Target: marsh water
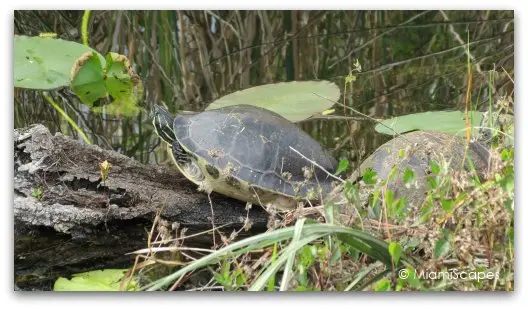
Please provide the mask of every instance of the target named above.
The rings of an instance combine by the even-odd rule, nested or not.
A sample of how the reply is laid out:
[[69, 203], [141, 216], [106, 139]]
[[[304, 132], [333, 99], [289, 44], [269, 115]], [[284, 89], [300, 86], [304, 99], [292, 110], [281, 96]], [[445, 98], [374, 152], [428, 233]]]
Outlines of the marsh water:
[[[173, 114], [183, 110], [201, 111], [210, 102], [226, 94], [253, 86], [284, 81], [329, 80], [341, 88], [342, 96], [339, 101], [372, 118], [381, 119], [423, 111], [463, 109], [468, 87], [468, 57], [472, 66], [471, 87], [473, 106], [487, 105], [491, 94], [495, 98], [512, 94], [514, 73], [514, 11], [472, 11], [91, 11], [88, 31], [89, 45], [104, 55], [111, 51], [126, 55], [146, 88], [141, 104], [144, 110], [134, 117], [97, 113], [81, 103], [67, 88], [49, 92], [62, 108], [86, 134], [94, 144], [123, 153], [144, 163], [169, 164], [169, 159], [153, 130], [149, 111], [154, 103], [165, 103]], [[335, 105], [336, 113], [331, 117], [318, 117], [297, 124], [338, 157], [346, 157], [357, 163], [391, 137], [375, 132], [373, 121]], [[44, 32], [55, 32], [59, 38], [80, 42], [83, 11], [15, 11], [15, 34], [32, 36]], [[15, 89], [14, 104], [14, 128], [42, 122], [48, 129], [82, 140], [72, 127], [43, 97], [41, 91]], [[356, 80], [344, 91], [345, 79], [358, 60], [363, 71], [354, 73]], [[355, 117], [345, 120], [339, 115]]]

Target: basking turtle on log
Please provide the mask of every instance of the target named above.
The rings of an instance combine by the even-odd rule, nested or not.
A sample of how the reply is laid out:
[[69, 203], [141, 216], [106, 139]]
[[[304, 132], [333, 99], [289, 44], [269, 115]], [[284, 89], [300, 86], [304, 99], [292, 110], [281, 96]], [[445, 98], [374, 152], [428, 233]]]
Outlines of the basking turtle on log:
[[[324, 150], [321, 145], [294, 124], [276, 113], [263, 108], [247, 105], [230, 106], [198, 113], [183, 112], [174, 117], [157, 104], [154, 108], [154, 125], [159, 136], [171, 146], [169, 150], [178, 169], [191, 181], [207, 192], [214, 191], [244, 201], [263, 206], [270, 204], [276, 208], [285, 210], [293, 208], [297, 205], [296, 200], [318, 200], [325, 197], [327, 192], [331, 189], [333, 179], [327, 172], [334, 173], [337, 165], [335, 159]], [[302, 158], [301, 154], [310, 159]]]
[[[359, 187], [360, 204], [365, 205], [375, 189], [382, 183], [395, 193], [395, 199], [405, 197], [409, 206], [418, 207], [422, 205], [430, 188], [428, 178], [437, 176], [431, 170], [431, 163], [442, 165], [447, 173], [454, 172], [465, 172], [470, 173], [482, 180], [488, 176], [492, 162], [492, 157], [490, 152], [493, 136], [492, 131], [489, 127], [489, 113], [485, 113], [482, 119], [480, 129], [475, 131], [475, 136], [469, 141], [462, 137], [435, 131], [415, 131], [400, 135], [380, 146], [369, 156], [361, 164], [348, 178], [349, 181], [356, 183], [360, 182], [367, 171], [375, 171], [379, 185]], [[493, 113], [493, 122], [496, 127], [513, 127], [513, 116]], [[343, 199], [343, 188], [341, 185], [332, 192], [332, 200], [340, 204], [348, 203]], [[405, 184], [403, 180], [406, 168], [410, 170], [415, 174], [413, 184]], [[391, 176], [395, 168], [395, 175]]]
[[[489, 148], [478, 142], [466, 142], [463, 138], [445, 133], [433, 131], [414, 131], [397, 137], [380, 146], [368, 157], [362, 163], [349, 179], [356, 181], [360, 180], [365, 172], [369, 170], [376, 172], [377, 179], [388, 181], [388, 188], [394, 191], [395, 198], [406, 197], [409, 206], [420, 206], [423, 202], [429, 189], [428, 177], [437, 177], [431, 170], [431, 163], [441, 164], [445, 163], [449, 170], [459, 171], [464, 170], [468, 172], [475, 171], [478, 177], [483, 178], [488, 170]], [[414, 172], [415, 184], [406, 186], [403, 179], [406, 168]], [[396, 167], [396, 174], [393, 178], [389, 179], [392, 169]], [[371, 192], [359, 192], [364, 195]]]

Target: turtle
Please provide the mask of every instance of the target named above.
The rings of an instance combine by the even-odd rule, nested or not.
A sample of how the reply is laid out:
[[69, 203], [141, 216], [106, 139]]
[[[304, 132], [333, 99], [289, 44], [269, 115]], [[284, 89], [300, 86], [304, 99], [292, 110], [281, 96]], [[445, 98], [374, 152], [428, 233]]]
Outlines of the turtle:
[[242, 201], [266, 207], [270, 205], [279, 210], [287, 210], [296, 206], [300, 200], [316, 200], [325, 196], [332, 187], [332, 174], [336, 172], [337, 162], [320, 144], [294, 124], [275, 112], [257, 106], [240, 104], [199, 112], [181, 112], [174, 116], [160, 105], [153, 105], [153, 123], [157, 135], [170, 146], [169, 151], [177, 167], [184, 176], [208, 193], [213, 191]]
[[[368, 157], [361, 164], [348, 179], [355, 181], [361, 180], [362, 176], [366, 170], [370, 169], [376, 172], [378, 180], [388, 180], [388, 188], [395, 192], [395, 198], [405, 197], [410, 206], [421, 206], [425, 200], [426, 194], [429, 189], [427, 178], [433, 173], [430, 169], [432, 161], [438, 164], [447, 163], [448, 171], [463, 171], [472, 173], [481, 180], [490, 176], [491, 167], [494, 159], [490, 151], [493, 143], [497, 142], [497, 138], [505, 137], [499, 134], [494, 136], [495, 128], [499, 128], [513, 137], [513, 115], [496, 111], [490, 112], [485, 110], [479, 126], [474, 128], [471, 139], [468, 143], [464, 137], [437, 131], [413, 131], [397, 136], [379, 147]], [[403, 181], [403, 175], [407, 167], [414, 172], [416, 183], [412, 186], [404, 186]], [[398, 173], [396, 178], [388, 179], [393, 167], [397, 167]], [[504, 146], [508, 148], [513, 146], [513, 141], [508, 138], [504, 141]], [[367, 191], [364, 195], [371, 194]]]
[[[449, 172], [468, 173], [466, 179], [476, 177], [480, 180], [489, 179], [492, 167], [496, 162], [495, 154], [491, 152], [493, 143], [497, 142], [497, 138], [505, 138], [500, 134], [493, 135], [496, 130], [490, 127], [490, 116], [494, 127], [505, 131], [509, 137], [503, 140], [505, 148], [513, 147], [513, 119], [512, 115], [495, 112], [484, 112], [480, 125], [472, 133], [472, 139], [468, 142], [460, 136], [437, 131], [411, 131], [400, 134], [377, 148], [347, 177], [342, 185], [338, 185], [328, 194], [325, 203], [337, 205], [345, 218], [350, 218], [359, 214], [358, 210], [367, 207], [376, 190], [384, 186], [394, 192], [394, 201], [404, 197], [409, 208], [419, 208], [424, 205], [430, 187], [428, 179], [435, 175], [431, 168], [431, 162], [435, 163]], [[377, 182], [372, 186], [362, 184], [367, 171], [375, 171]], [[414, 174], [414, 182], [405, 184], [404, 179], [406, 169], [410, 169]], [[357, 189], [344, 192], [347, 184], [355, 184]], [[357, 207], [349, 207], [351, 202]], [[396, 174], [391, 175], [395, 167]]]
[[[413, 131], [393, 138], [379, 147], [361, 163], [359, 167], [348, 177], [349, 181], [356, 182], [360, 181], [367, 170], [375, 171], [378, 180], [386, 180], [388, 188], [395, 192], [395, 199], [405, 197], [410, 207], [418, 207], [424, 203], [429, 187], [427, 177], [434, 174], [431, 170], [431, 161], [438, 164], [447, 163], [450, 170], [476, 172], [479, 178], [483, 178], [488, 170], [490, 153], [486, 144], [476, 141], [469, 142], [466, 153], [466, 140], [460, 137], [437, 131]], [[410, 169], [414, 174], [415, 184], [406, 186], [403, 180], [406, 169]], [[368, 190], [360, 191], [362, 203], [367, 203], [367, 197], [373, 193]], [[390, 177], [393, 168], [397, 168], [397, 173], [394, 177]]]

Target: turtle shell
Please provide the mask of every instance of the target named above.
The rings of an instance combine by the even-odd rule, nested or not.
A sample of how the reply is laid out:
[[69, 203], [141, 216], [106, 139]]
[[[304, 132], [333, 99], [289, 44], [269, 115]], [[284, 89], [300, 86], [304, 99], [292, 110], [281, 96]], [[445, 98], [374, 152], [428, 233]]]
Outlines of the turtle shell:
[[[208, 173], [212, 178], [218, 178], [218, 174], [227, 175], [227, 181], [242, 181], [251, 186], [271, 192], [293, 197], [305, 197], [320, 184], [324, 193], [330, 188], [331, 178], [326, 172], [320, 169], [291, 149], [292, 148], [319, 165], [330, 173], [334, 173], [337, 165], [335, 159], [324, 150], [321, 145], [294, 124], [277, 114], [266, 109], [248, 105], [237, 105], [191, 114], [180, 114], [175, 117], [173, 127], [177, 141], [188, 153], [192, 154], [206, 162], [204, 173]], [[236, 188], [236, 183], [231, 184]]]
[[[438, 163], [445, 162], [449, 164], [449, 169], [457, 171], [465, 170], [470, 171], [474, 169], [479, 177], [483, 177], [487, 172], [489, 153], [485, 145], [475, 142], [470, 143], [466, 153], [466, 143], [463, 138], [440, 132], [430, 131], [414, 131], [397, 137], [382, 145], [371, 154], [349, 178], [356, 181], [368, 169], [375, 171], [379, 180], [388, 180], [388, 187], [394, 191], [396, 197], [406, 197], [410, 205], [420, 206], [425, 198], [428, 187], [427, 177], [433, 176], [430, 167], [432, 161]], [[409, 187], [404, 185], [403, 179], [404, 171], [408, 168], [414, 172], [417, 184]], [[395, 166], [398, 171], [397, 176], [389, 179], [390, 173]], [[471, 159], [472, 167], [468, 160]]]

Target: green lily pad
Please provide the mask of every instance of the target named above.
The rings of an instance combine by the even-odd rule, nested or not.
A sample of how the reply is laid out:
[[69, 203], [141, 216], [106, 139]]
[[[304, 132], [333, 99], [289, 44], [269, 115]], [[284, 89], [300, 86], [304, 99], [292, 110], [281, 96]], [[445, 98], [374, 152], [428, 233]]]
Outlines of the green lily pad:
[[137, 105], [138, 101], [142, 99], [143, 93], [143, 85], [138, 75], [132, 71], [130, 63], [127, 57], [114, 53], [109, 53], [106, 58], [107, 67], [106, 68], [106, 72], [105, 85], [108, 92], [114, 101], [110, 103], [110, 106], [104, 106], [112, 113], [119, 113], [128, 116], [136, 115], [140, 108]]
[[[382, 121], [381, 123], [377, 124], [375, 128], [377, 132], [390, 135], [401, 134], [417, 130], [438, 131], [449, 134], [463, 136], [465, 135], [466, 121], [464, 112], [456, 111], [433, 111], [429, 112], [417, 113], [396, 117]], [[469, 113], [471, 127], [476, 127], [480, 126], [483, 113], [475, 111]], [[475, 134], [477, 129], [475, 128], [471, 134]]]
[[117, 100], [126, 100], [130, 96], [132, 85], [133, 87], [132, 76], [133, 72], [130, 71], [130, 67], [129, 60], [125, 56], [114, 53], [108, 53], [106, 57], [106, 77], [105, 84], [108, 90], [109, 94]]
[[232, 105], [245, 104], [252, 105], [268, 109], [281, 115], [292, 122], [297, 122], [321, 113], [331, 107], [340, 98], [340, 91], [337, 85], [328, 81], [294, 81], [258, 86], [235, 92], [220, 98], [211, 103], [205, 110], [210, 110]]
[[74, 42], [46, 37], [37, 37], [15, 36], [14, 41], [14, 87], [34, 89], [53, 89], [69, 85], [70, 79], [70, 73], [73, 65], [78, 57], [88, 52], [96, 52], [87, 46]]
[[[71, 280], [61, 277], [57, 279], [54, 285], [54, 291], [120, 291], [121, 280], [127, 269], [107, 269], [103, 270], [99, 270], [77, 274], [74, 274]], [[126, 290], [132, 291], [140, 289], [136, 281], [131, 280]]]
[[[114, 53], [107, 54], [106, 61], [102, 63], [95, 53], [86, 53], [76, 60], [72, 73], [71, 80], [71, 88], [83, 103], [92, 107], [92, 111], [110, 114], [118, 114], [128, 116], [134, 116], [139, 112], [138, 101], [143, 97], [143, 85], [137, 74], [132, 71], [129, 61], [125, 56]], [[100, 105], [98, 100], [112, 98], [112, 102], [107, 101]], [[106, 68], [103, 68], [104, 63], [106, 64]]]
[[106, 98], [108, 94], [105, 87], [104, 74], [101, 61], [95, 52], [88, 52], [77, 59], [73, 67], [71, 75], [71, 82], [70, 86], [72, 90], [81, 100], [86, 105], [93, 106], [94, 102], [102, 98]]

